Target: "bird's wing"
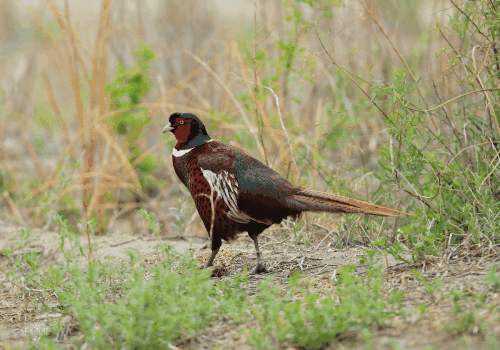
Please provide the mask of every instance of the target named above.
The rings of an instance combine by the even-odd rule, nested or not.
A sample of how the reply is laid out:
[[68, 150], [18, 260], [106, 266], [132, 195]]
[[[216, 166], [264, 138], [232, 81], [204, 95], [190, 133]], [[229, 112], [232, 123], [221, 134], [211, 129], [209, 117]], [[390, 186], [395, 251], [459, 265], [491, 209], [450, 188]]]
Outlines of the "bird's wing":
[[213, 191], [217, 192], [219, 200], [223, 200], [229, 209], [225, 214], [231, 219], [240, 223], [249, 223], [252, 218], [240, 210], [238, 206], [239, 186], [233, 156], [230, 150], [222, 148], [223, 149], [213, 149], [211, 153], [198, 155], [198, 163], [204, 176], [210, 185]]
[[212, 178], [212, 183], [221, 190], [221, 194], [231, 210], [231, 215], [243, 215], [255, 221], [267, 224], [278, 222], [284, 217], [299, 214], [294, 210], [290, 210], [285, 204], [288, 198], [298, 191], [287, 179], [269, 167], [238, 148], [221, 143], [213, 148], [211, 153], [198, 155], [198, 162], [207, 178]]

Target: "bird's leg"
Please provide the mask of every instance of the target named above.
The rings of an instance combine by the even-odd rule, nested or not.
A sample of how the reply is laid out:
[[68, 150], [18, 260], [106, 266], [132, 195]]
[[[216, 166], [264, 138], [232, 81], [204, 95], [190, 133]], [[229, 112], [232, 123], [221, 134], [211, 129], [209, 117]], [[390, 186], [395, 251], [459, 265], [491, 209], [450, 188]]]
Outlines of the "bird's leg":
[[255, 247], [257, 259], [257, 264], [255, 268], [249, 273], [252, 274], [256, 274], [262, 272], [267, 272], [267, 270], [264, 263], [263, 263], [261, 259], [261, 255], [258, 244], [258, 235], [251, 235], [250, 237], [253, 239]]
[[220, 248], [218, 248], [213, 250], [212, 251], [212, 252], [206, 264], [205, 264], [204, 268], [207, 268], [214, 265], [213, 264], [214, 259], [218, 252]]

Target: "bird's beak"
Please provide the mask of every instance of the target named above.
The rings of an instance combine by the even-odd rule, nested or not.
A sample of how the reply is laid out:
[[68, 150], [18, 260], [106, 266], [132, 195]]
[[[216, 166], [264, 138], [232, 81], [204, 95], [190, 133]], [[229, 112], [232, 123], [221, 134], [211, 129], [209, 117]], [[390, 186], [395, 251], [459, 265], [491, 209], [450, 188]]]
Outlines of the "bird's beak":
[[162, 129], [162, 133], [164, 133], [170, 131], [174, 129], [171, 125], [170, 123], [168, 124]]

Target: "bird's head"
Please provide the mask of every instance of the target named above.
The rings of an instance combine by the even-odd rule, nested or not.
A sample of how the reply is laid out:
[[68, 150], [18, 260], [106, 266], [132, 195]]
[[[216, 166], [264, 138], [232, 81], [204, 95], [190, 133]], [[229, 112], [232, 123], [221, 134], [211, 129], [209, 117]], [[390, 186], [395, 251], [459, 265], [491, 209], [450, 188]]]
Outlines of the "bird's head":
[[201, 120], [195, 115], [188, 113], [177, 113], [170, 115], [168, 124], [163, 128], [162, 133], [168, 132], [169, 131], [173, 133], [178, 142], [176, 149], [191, 148], [206, 142], [210, 140], [205, 127]]

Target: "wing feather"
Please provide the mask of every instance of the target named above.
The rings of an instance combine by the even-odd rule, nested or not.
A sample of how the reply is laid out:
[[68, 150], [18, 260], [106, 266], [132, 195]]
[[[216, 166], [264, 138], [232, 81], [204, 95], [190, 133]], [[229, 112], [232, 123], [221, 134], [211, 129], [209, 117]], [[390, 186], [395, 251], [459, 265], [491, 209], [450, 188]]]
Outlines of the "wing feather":
[[250, 217], [238, 209], [237, 200], [239, 194], [238, 190], [239, 186], [235, 175], [225, 170], [220, 170], [217, 172], [213, 172], [212, 170], [206, 169], [200, 166], [203, 174], [212, 188], [224, 202], [228, 208], [226, 216], [234, 221], [241, 223], [249, 223], [252, 217]]

